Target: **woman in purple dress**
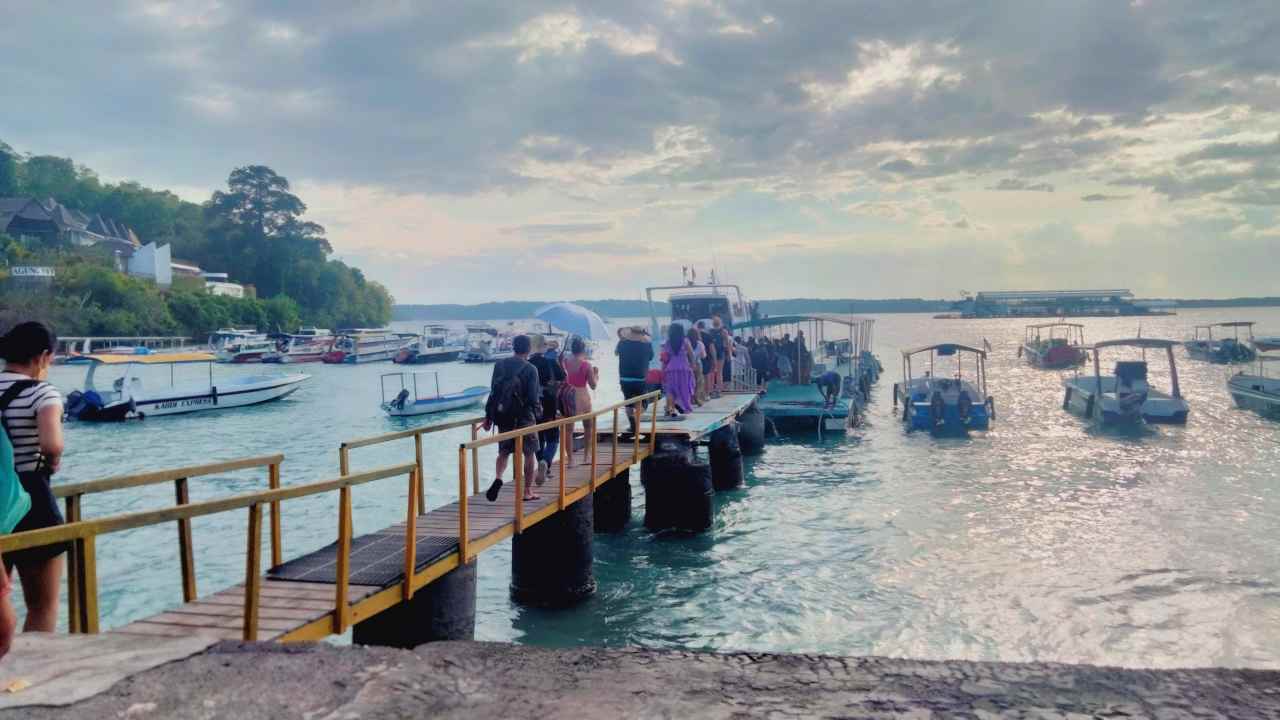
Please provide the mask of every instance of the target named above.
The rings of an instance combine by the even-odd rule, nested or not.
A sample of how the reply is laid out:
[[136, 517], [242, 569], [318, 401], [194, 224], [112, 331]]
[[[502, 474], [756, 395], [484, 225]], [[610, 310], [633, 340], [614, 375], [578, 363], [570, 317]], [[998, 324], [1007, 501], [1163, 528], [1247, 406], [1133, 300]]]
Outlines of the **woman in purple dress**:
[[679, 413], [691, 413], [695, 382], [695, 378], [692, 366], [693, 350], [685, 335], [683, 324], [672, 322], [668, 332], [668, 340], [662, 347], [661, 358], [663, 369], [663, 389], [666, 401], [665, 416], [674, 417]]

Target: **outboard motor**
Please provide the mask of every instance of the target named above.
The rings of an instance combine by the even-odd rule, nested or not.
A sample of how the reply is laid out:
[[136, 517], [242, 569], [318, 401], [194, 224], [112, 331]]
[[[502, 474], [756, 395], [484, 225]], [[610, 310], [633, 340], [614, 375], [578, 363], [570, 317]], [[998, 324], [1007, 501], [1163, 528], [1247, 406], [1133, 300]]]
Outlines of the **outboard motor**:
[[409, 391], [406, 389], [402, 389], [397, 395], [391, 404], [396, 410], [403, 410], [409, 397]]
[[1128, 417], [1140, 416], [1142, 405], [1146, 402], [1149, 392], [1149, 386], [1147, 382], [1147, 363], [1138, 361], [1121, 361], [1116, 363], [1115, 374], [1117, 380], [1116, 391], [1116, 397], [1121, 415]]

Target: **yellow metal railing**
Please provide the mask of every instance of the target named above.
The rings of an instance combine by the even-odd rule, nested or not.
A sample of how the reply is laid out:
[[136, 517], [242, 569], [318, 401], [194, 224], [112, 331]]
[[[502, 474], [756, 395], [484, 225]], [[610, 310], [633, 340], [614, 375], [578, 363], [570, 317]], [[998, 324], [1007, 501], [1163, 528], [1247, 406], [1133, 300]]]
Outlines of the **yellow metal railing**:
[[526, 436], [535, 435], [540, 431], [559, 428], [561, 434], [557, 510], [562, 510], [576, 499], [569, 497], [566, 491], [566, 473], [568, 454], [574, 452], [572, 431], [576, 423], [586, 421], [591, 423], [592, 431], [586, 439], [590, 453], [590, 471], [588, 492], [594, 492], [601, 478], [597, 473], [599, 432], [595, 421], [603, 415], [612, 413], [612, 456], [609, 470], [602, 478], [606, 480], [618, 473], [617, 453], [619, 445], [619, 411], [628, 407], [636, 413], [636, 430], [633, 434], [633, 461], [640, 458], [640, 429], [644, 403], [652, 401], [648, 444], [651, 454], [656, 446], [658, 401], [662, 396], [661, 391], [655, 391], [593, 411], [496, 434], [485, 438], [475, 438], [459, 445], [459, 492], [458, 533], [460, 561], [464, 564], [476, 555], [470, 551], [468, 517], [467, 452], [471, 451], [473, 487], [475, 493], [479, 491], [479, 469], [476, 454], [479, 448], [509, 440], [514, 440], [513, 464], [514, 482], [514, 533], [522, 533], [528, 519], [523, 507], [524, 487], [524, 444]]
[[[54, 497], [65, 498], [65, 521], [72, 523], [83, 520], [83, 498], [87, 495], [170, 482], [174, 482], [176, 506], [189, 505], [189, 479], [266, 466], [268, 472], [268, 488], [280, 488], [280, 466], [284, 459], [283, 455], [277, 454], [131, 475], [114, 476], [86, 482], [52, 486]], [[96, 632], [96, 623], [91, 627], [86, 616], [84, 583], [88, 570], [84, 565], [84, 551], [80, 540], [70, 542], [67, 560], [68, 588], [68, 627], [70, 632]], [[193, 602], [197, 596], [190, 518], [177, 518], [178, 542], [184, 602]], [[279, 501], [270, 504], [270, 535], [272, 564], [281, 564], [281, 519]]]
[[[261, 507], [296, 498], [336, 491], [340, 492], [338, 565], [333, 626], [335, 632], [343, 632], [350, 623], [351, 609], [347, 597], [352, 528], [351, 519], [351, 487], [407, 473], [409, 477], [409, 491], [406, 503], [410, 520], [406, 541], [406, 576], [403, 593], [406, 597], [412, 595], [415, 540], [413, 519], [418, 469], [412, 464], [404, 464], [313, 483], [272, 489], [172, 507], [124, 514], [89, 520], [80, 520], [53, 527], [0, 536], [0, 553], [60, 543], [73, 543], [81, 549], [82, 564], [81, 593], [82, 632], [98, 632], [98, 607], [96, 561], [96, 540], [98, 536], [135, 528], [211, 515], [248, 508], [243, 634], [244, 640], [256, 640], [262, 575], [261, 560]], [[147, 476], [159, 476], [164, 473], [152, 473]]]
[[425, 488], [425, 473], [423, 462], [423, 435], [466, 427], [470, 428], [471, 438], [476, 440], [481, 425], [484, 421], [484, 417], [473, 417], [452, 422], [426, 426], [343, 442], [339, 448], [339, 473], [344, 476], [350, 473], [350, 450], [410, 438], [414, 438], [415, 450], [415, 462], [419, 478], [424, 480], [418, 484], [418, 514], [426, 514]]

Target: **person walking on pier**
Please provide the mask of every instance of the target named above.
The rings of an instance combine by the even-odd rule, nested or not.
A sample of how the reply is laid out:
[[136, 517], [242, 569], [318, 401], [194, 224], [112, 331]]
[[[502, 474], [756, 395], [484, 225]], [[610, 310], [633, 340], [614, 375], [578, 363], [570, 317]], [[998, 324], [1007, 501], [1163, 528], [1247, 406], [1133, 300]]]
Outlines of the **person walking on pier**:
[[[541, 387], [537, 370], [528, 360], [531, 347], [530, 337], [518, 334], [513, 340], [512, 347], [515, 356], [495, 362], [491, 383], [491, 393], [486, 403], [484, 428], [488, 430], [495, 426], [501, 434], [534, 425], [541, 412]], [[524, 500], [529, 501], [540, 499], [532, 490], [537, 466], [538, 437], [536, 433], [525, 434], [522, 443]], [[510, 438], [499, 442], [494, 481], [485, 494], [490, 503], [496, 500], [503, 485], [502, 478], [509, 458], [515, 451], [516, 439]]]
[[683, 325], [674, 321], [668, 329], [668, 340], [664, 345], [660, 356], [663, 370], [662, 382], [665, 399], [665, 416], [669, 418], [678, 417], [677, 412], [689, 414], [692, 410], [695, 379], [693, 369], [695, 362], [692, 347], [686, 337]]
[[[618, 329], [619, 341], [614, 352], [618, 356], [620, 384], [624, 399], [630, 400], [647, 392], [646, 376], [654, 354], [652, 343], [648, 333], [643, 327], [633, 326]], [[636, 434], [646, 403], [630, 406], [627, 415], [632, 435]]]
[[[537, 369], [541, 390], [541, 405], [542, 413], [536, 418], [539, 425], [556, 419], [558, 413], [557, 400], [560, 384], [566, 380], [566, 373], [561, 364], [548, 357], [547, 343], [541, 334], [530, 335], [531, 346], [529, 362]], [[557, 426], [539, 431], [539, 447], [537, 451], [537, 471], [535, 481], [539, 487], [545, 483], [549, 468], [556, 458], [561, 433]]]
[[[31, 502], [30, 509], [12, 530], [18, 532], [41, 529], [63, 524], [63, 517], [50, 487], [51, 476], [58, 471], [64, 446], [62, 427], [63, 404], [60, 393], [46, 381], [57, 344], [57, 338], [49, 328], [38, 322], [25, 322], [17, 325], [0, 339], [0, 356], [5, 362], [4, 372], [0, 374], [0, 420], [13, 448], [14, 467]], [[55, 632], [63, 563], [62, 556], [67, 549], [66, 542], [5, 553], [2, 561], [7, 575], [16, 566], [27, 608], [24, 631]]]
[[[575, 412], [580, 415], [592, 412], [592, 402], [591, 391], [597, 388], [599, 376], [598, 369], [593, 366], [588, 359], [584, 340], [580, 337], [574, 337], [570, 344], [570, 356], [563, 362], [569, 385], [573, 387], [575, 395]], [[583, 424], [585, 444], [583, 454], [584, 462], [589, 460], [591, 444], [590, 440], [594, 433], [595, 423], [594, 419], [583, 419]], [[574, 449], [571, 443], [569, 449], [569, 467], [573, 466], [572, 460]], [[572, 443], [572, 427], [569, 427], [570, 437], [565, 441]]]
[[695, 407], [700, 406], [708, 399], [707, 384], [707, 377], [709, 373], [710, 360], [708, 355], [709, 349], [703, 339], [701, 331], [695, 326], [688, 331], [688, 340], [693, 353], [693, 363], [692, 367], [694, 378], [694, 388], [693, 403]]
[[712, 359], [712, 371], [709, 378], [709, 389], [711, 397], [716, 398], [720, 397], [731, 372], [732, 362], [730, 354], [732, 347], [732, 338], [723, 324], [720, 314], [716, 313], [712, 318], [709, 333], [710, 346], [713, 352]]

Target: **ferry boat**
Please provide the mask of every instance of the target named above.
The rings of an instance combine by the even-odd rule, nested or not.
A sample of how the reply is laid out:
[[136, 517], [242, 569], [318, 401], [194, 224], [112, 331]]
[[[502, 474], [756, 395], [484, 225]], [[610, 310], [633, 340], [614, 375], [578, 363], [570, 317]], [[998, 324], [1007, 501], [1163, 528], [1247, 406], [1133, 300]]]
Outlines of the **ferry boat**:
[[[902, 420], [909, 429], [918, 430], [962, 432], [987, 429], [995, 414], [994, 401], [987, 391], [985, 350], [954, 343], [945, 343], [903, 351], [903, 381], [894, 387], [895, 405], [902, 403]], [[943, 377], [938, 374], [938, 359], [955, 357], [955, 372], [953, 377]], [[928, 368], [919, 375], [913, 374], [917, 366], [912, 363], [919, 356], [928, 356]], [[966, 377], [963, 358], [969, 354], [973, 359], [969, 370], [971, 379]]]
[[276, 343], [262, 335], [261, 339], [244, 339], [237, 342], [227, 343], [216, 351], [215, 356], [218, 362], [239, 364], [263, 362], [266, 357], [276, 352]]
[[[484, 402], [491, 390], [486, 386], [472, 386], [456, 392], [441, 392], [438, 372], [426, 373], [393, 373], [383, 374], [380, 379], [382, 397], [381, 408], [391, 417], [416, 416], [449, 411], [478, 405]], [[394, 391], [398, 383], [399, 389], [393, 397], [388, 398], [388, 378], [393, 378], [397, 381], [390, 388]], [[429, 377], [431, 382], [425, 389], [420, 386], [420, 379], [425, 382]]]
[[[758, 308], [755, 303], [749, 302], [738, 285], [717, 282], [713, 271], [709, 283], [700, 286], [687, 278], [685, 284], [674, 286], [657, 286], [646, 288], [646, 298], [650, 308], [651, 335], [656, 345], [665, 342], [667, 328], [671, 322], [680, 322], [688, 328], [703, 320], [710, 322], [715, 315], [719, 315], [723, 323], [732, 331], [739, 326], [758, 318]], [[660, 323], [657, 316], [655, 303], [665, 298], [671, 307], [670, 316], [665, 324]], [[661, 295], [655, 300], [655, 293]]]
[[335, 339], [330, 330], [311, 327], [302, 327], [295, 333], [278, 336], [276, 350], [263, 357], [263, 362], [289, 364], [297, 363], [318, 362], [322, 360], [324, 355], [332, 349]]
[[463, 357], [465, 362], [472, 363], [489, 363], [514, 356], [513, 343], [514, 336], [509, 333], [503, 333], [488, 325], [469, 325]]
[[1019, 350], [1019, 355], [1033, 366], [1044, 369], [1062, 369], [1076, 366], [1085, 362], [1087, 358], [1083, 334], [1083, 325], [1075, 323], [1055, 322], [1028, 325], [1025, 329], [1024, 343]]
[[[299, 373], [280, 375], [236, 375], [215, 379], [214, 365], [217, 357], [207, 353], [129, 355], [91, 355], [83, 390], [68, 394], [66, 411], [69, 418], [88, 421], [110, 421], [211, 410], [222, 410], [278, 400], [295, 392], [309, 376]], [[111, 382], [110, 388], [97, 388], [98, 373], [105, 367], [121, 367], [124, 371]], [[179, 378], [179, 368], [202, 365], [207, 366], [207, 372], [184, 373]]]
[[456, 361], [466, 348], [461, 344], [455, 342], [447, 327], [440, 324], [428, 324], [423, 327], [422, 333], [417, 340], [405, 347], [393, 358], [394, 362], [401, 364], [421, 364]]
[[[1065, 396], [1062, 403], [1064, 409], [1104, 426], [1148, 423], [1186, 424], [1190, 405], [1181, 395], [1174, 353], [1175, 341], [1149, 338], [1134, 338], [1107, 341], [1091, 346], [1095, 373], [1064, 380]], [[1167, 355], [1171, 386], [1169, 394], [1153, 388], [1149, 385], [1149, 369], [1145, 350], [1164, 350]], [[1113, 347], [1137, 347], [1143, 350], [1142, 360], [1117, 360], [1111, 375], [1101, 374], [1100, 351]]]
[[[1253, 346], [1254, 340], [1251, 328], [1257, 323], [1250, 321], [1231, 321], [1195, 326], [1192, 338], [1183, 343], [1190, 358], [1214, 363], [1225, 364], [1252, 361], [1258, 353]], [[1229, 329], [1232, 333], [1232, 337], [1214, 338], [1214, 328]], [[1242, 338], [1242, 330], [1246, 337]]]
[[[870, 386], [878, 380], [882, 367], [871, 351], [871, 331], [874, 321], [864, 318], [821, 315], [787, 315], [739, 322], [732, 330], [739, 336], [750, 334], [758, 340], [765, 338], [780, 342], [782, 337], [802, 338], [802, 346], [793, 339], [789, 347], [795, 356], [789, 359], [792, 372], [786, 377], [759, 378], [751, 367], [732, 369], [736, 389], [765, 389], [757, 404], [762, 413], [780, 430], [791, 428], [829, 430], [840, 430], [857, 424], [870, 397]], [[835, 373], [835, 397], [831, 396], [821, 381], [828, 372]]]
[[1255, 411], [1268, 418], [1280, 419], [1280, 374], [1273, 368], [1279, 366], [1272, 363], [1280, 363], [1280, 356], [1259, 356], [1256, 361], [1256, 370], [1252, 372], [1242, 370], [1228, 379], [1227, 387], [1238, 407]]
[[413, 340], [415, 335], [398, 333], [386, 328], [376, 329], [358, 328], [339, 331], [331, 350], [322, 356], [323, 362], [331, 364], [355, 364], [390, 360]]

